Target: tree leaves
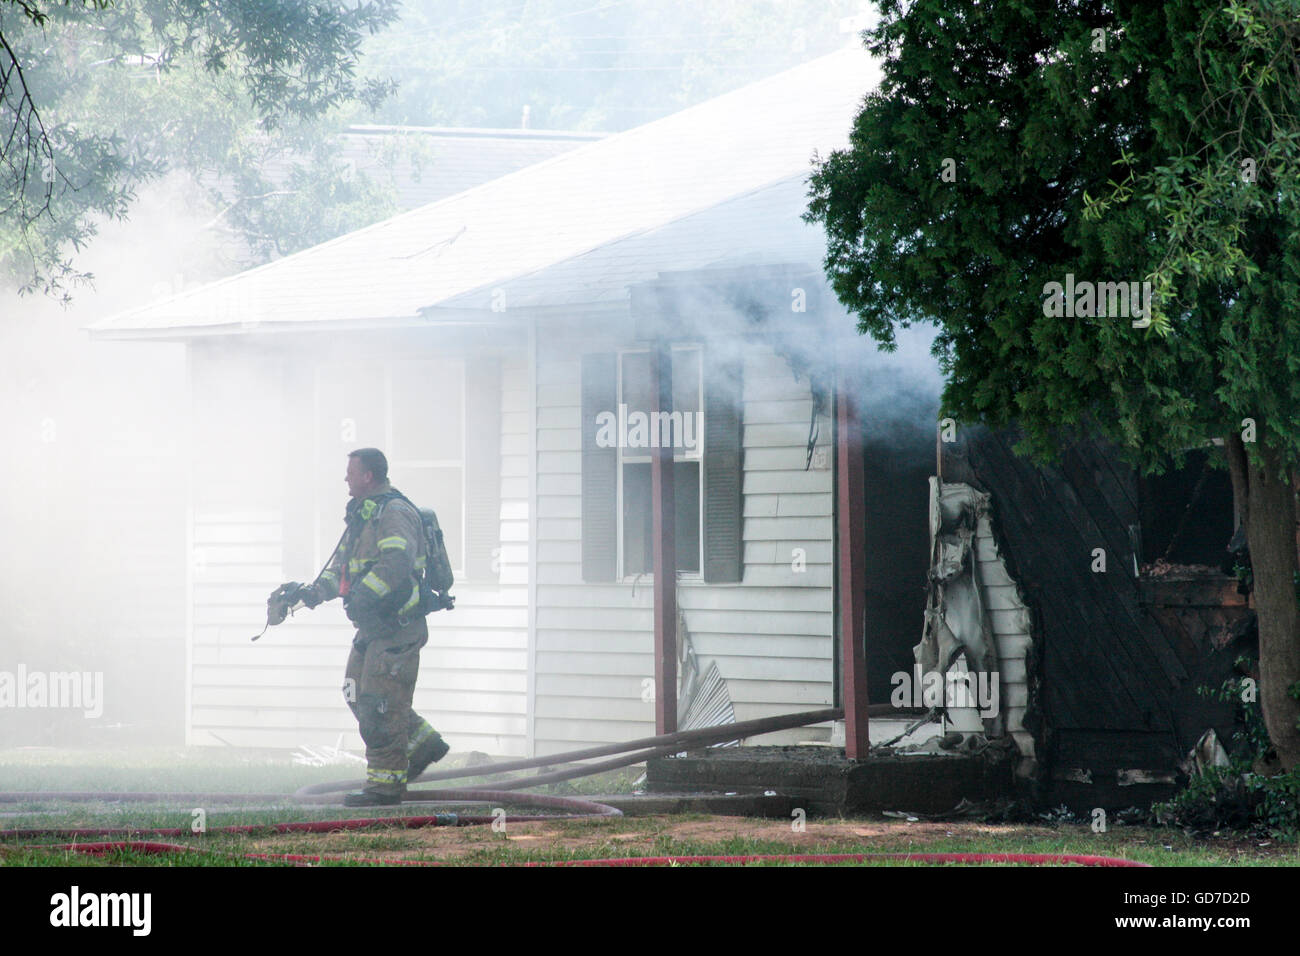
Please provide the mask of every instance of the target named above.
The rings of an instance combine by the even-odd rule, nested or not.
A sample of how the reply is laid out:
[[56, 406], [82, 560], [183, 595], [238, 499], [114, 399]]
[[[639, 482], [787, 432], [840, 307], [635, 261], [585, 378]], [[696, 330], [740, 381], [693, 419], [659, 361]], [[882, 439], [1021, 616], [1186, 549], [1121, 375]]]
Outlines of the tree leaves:
[[[71, 254], [86, 244], [102, 218], [123, 218], [138, 189], [174, 164], [199, 172], [237, 176], [236, 152], [247, 148], [256, 123], [266, 132], [290, 121], [301, 126], [356, 98], [372, 103], [392, 88], [379, 81], [354, 79], [362, 39], [397, 18], [398, 0], [370, 0], [355, 4], [323, 0], [151, 0], [116, 5], [100, 0], [39, 5], [28, 0], [0, 0], [0, 194], [9, 200], [0, 210], [0, 268], [26, 292], [39, 291], [69, 299], [72, 287], [91, 278], [74, 267]], [[2, 19], [6, 6], [21, 11], [22, 19]]]
[[[1035, 455], [1048, 458], [1066, 429], [1085, 421], [1123, 444], [1141, 467], [1161, 468], [1187, 448], [1269, 410], [1269, 436], [1294, 462], [1300, 435], [1286, 423], [1300, 404], [1300, 341], [1293, 333], [1300, 302], [1297, 239], [1300, 235], [1300, 109], [1300, 5], [1295, 0], [1219, 3], [1203, 0], [1113, 8], [1099, 3], [984, 4], [918, 0], [908, 5], [890, 1], [868, 44], [891, 55], [879, 93], [864, 102], [849, 149], [827, 156], [813, 174], [807, 220], [823, 223], [828, 235], [827, 271], [842, 302], [860, 317], [863, 330], [886, 341], [900, 315], [932, 321], [941, 331], [947, 374], [944, 409], [960, 419], [998, 426], [1019, 422]], [[1092, 283], [1150, 282], [1152, 308], [1150, 328], [1133, 328], [1127, 316], [1045, 316], [1045, 283], [1063, 283], [1067, 274]], [[939, 181], [941, 158], [956, 158], [957, 181]], [[1106, 53], [1091, 51], [1092, 29], [1105, 30]]]

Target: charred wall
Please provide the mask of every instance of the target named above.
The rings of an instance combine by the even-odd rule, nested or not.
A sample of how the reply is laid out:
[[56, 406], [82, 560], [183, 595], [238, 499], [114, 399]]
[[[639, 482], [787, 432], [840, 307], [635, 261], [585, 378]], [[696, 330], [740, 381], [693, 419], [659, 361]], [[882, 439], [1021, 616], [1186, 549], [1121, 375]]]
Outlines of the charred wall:
[[1035, 650], [1032, 661], [1038, 693], [1028, 720], [1040, 757], [1039, 802], [1052, 807], [1063, 803], [1077, 810], [1145, 805], [1173, 794], [1178, 763], [1206, 727], [1215, 726], [1224, 740], [1231, 736], [1232, 709], [1197, 692], [1200, 686], [1218, 687], [1231, 664], [1233, 649], [1249, 627], [1249, 610], [1226, 594], [1224, 580], [1155, 584], [1140, 574], [1143, 513], [1169, 513], [1144, 502], [1136, 474], [1100, 442], [1081, 442], [1068, 449], [1054, 467], [1040, 467], [1014, 454], [1015, 431], [962, 428], [958, 442], [943, 445], [943, 480], [962, 481], [993, 495], [994, 534], [1032, 613]]

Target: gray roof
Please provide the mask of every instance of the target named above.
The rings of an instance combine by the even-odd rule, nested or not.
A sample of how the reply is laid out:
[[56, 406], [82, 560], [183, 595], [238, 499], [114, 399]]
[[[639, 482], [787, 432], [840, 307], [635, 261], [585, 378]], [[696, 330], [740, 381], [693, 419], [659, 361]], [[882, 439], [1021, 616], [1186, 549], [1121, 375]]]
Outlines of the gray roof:
[[626, 286], [668, 269], [686, 269], [755, 257], [820, 262], [825, 246], [819, 232], [798, 222], [812, 154], [845, 146], [860, 99], [879, 82], [877, 63], [855, 45], [635, 129], [582, 145], [545, 161], [277, 261], [140, 308], [110, 316], [90, 326], [101, 335], [173, 336], [238, 330], [251, 324], [293, 329], [382, 320], [420, 322], [443, 307], [490, 309], [493, 289], [507, 289], [509, 306], [591, 302], [627, 296]]

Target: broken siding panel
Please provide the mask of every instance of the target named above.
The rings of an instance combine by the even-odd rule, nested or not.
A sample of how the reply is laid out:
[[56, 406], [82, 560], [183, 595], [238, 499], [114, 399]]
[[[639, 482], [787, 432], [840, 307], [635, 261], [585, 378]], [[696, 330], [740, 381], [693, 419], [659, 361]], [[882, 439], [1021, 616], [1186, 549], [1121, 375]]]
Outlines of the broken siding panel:
[[991, 584], [983, 582], [986, 606], [991, 610], [1017, 610], [1023, 607], [1014, 587], [1009, 585]]
[[1014, 581], [998, 549], [988, 516], [983, 514], [978, 522], [974, 549], [993, 632], [999, 663], [999, 707], [1005, 718], [1005, 730], [1015, 741], [1022, 755], [1017, 774], [1026, 778], [1034, 772], [1035, 766], [1032, 736], [1024, 723], [1029, 694], [1027, 675], [1027, 658], [1032, 638], [1030, 627], [1031, 618], [1018, 585]]
[[[751, 417], [770, 429], [757, 450], [746, 440], [742, 486], [744, 514], [767, 509], [762, 496], [771, 496], [773, 516], [766, 525], [743, 519], [744, 583], [709, 585], [695, 578], [679, 582], [679, 603], [703, 667], [716, 658], [724, 680], [740, 684], [755, 716], [792, 712], [831, 701], [831, 472], [804, 472], [810, 399], [806, 383], [798, 383], [782, 359], [762, 347], [747, 347], [743, 371], [744, 435]], [[580, 448], [581, 354], [595, 350], [614, 351], [618, 345], [606, 336], [540, 335], [538, 350], [538, 562], [536, 751], [541, 754], [654, 733], [652, 702], [642, 702], [643, 680], [653, 675], [652, 588], [648, 576], [634, 589], [629, 583], [582, 584], [580, 523], [570, 517], [581, 509], [581, 467]], [[825, 728], [791, 732], [790, 741], [827, 738]], [[804, 549], [805, 571], [793, 571], [795, 548]], [[619, 701], [608, 710], [594, 703]]]

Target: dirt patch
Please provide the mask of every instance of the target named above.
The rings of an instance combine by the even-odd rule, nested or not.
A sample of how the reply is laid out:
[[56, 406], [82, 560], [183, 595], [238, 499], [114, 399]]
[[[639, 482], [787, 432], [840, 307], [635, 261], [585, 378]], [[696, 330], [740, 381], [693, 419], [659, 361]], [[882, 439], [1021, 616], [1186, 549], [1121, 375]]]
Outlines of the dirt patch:
[[[1039, 851], [1124, 856], [1126, 848], [1160, 849], [1178, 843], [1180, 849], [1193, 849], [1182, 835], [1142, 829], [1111, 836], [1102, 846], [1085, 826], [1045, 826], [964, 822], [948, 823], [860, 820], [808, 821], [801, 832], [785, 821], [713, 816], [700, 818], [653, 817], [606, 821], [510, 823], [502, 834], [486, 826], [324, 834], [310, 839], [309, 845], [301, 838], [281, 836], [256, 841], [248, 850], [261, 853], [295, 853], [363, 859], [416, 858], [455, 861], [504, 849], [554, 854], [609, 856], [644, 856], [697, 852], [686, 848], [697, 844], [764, 843], [761, 852], [824, 853], [920, 852], [1024, 852], [1025, 845], [1038, 844]], [[1197, 842], [1194, 846], [1243, 862], [1276, 857], [1298, 858], [1296, 846], [1262, 841], [1216, 839]], [[752, 848], [738, 848], [736, 853], [757, 852]], [[1043, 841], [1057, 846], [1043, 851]]]

